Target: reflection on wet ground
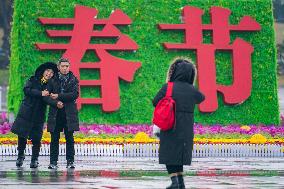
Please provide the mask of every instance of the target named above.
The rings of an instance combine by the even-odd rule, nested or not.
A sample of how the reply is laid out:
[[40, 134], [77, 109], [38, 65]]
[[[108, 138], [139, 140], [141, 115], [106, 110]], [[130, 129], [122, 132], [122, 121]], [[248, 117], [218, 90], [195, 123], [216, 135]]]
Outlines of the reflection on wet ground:
[[[48, 162], [48, 157], [40, 157], [40, 166], [36, 169], [29, 169], [29, 163], [30, 157], [27, 157], [22, 168], [15, 168], [15, 157], [0, 157], [0, 188], [43, 188], [102, 188], [106, 189], [131, 188], [143, 188], [147, 189], [156, 188], [165, 188], [170, 182], [166, 172], [164, 166], [157, 163], [157, 159], [153, 158], [128, 158], [94, 157], [76, 157], [76, 170], [65, 169], [65, 162], [64, 157], [60, 157], [59, 165], [59, 169], [55, 170], [47, 170]], [[221, 189], [230, 188], [284, 188], [284, 158], [194, 158], [192, 166], [185, 167], [185, 180], [187, 188], [200, 188], [204, 189], [215, 188]]]

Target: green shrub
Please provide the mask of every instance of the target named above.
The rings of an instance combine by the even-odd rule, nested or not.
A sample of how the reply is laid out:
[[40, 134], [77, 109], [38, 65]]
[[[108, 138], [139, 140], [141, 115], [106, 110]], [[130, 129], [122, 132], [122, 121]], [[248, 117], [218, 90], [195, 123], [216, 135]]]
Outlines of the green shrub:
[[[185, 56], [196, 60], [195, 53], [191, 51], [167, 51], [162, 47], [162, 42], [183, 42], [183, 32], [177, 31], [159, 31], [156, 25], [160, 23], [180, 23], [181, 7], [191, 5], [204, 9], [206, 13], [203, 17], [204, 23], [208, 23], [210, 19], [208, 11], [211, 6], [219, 6], [231, 9], [232, 13], [230, 20], [231, 24], [237, 24], [243, 16], [248, 15], [256, 19], [263, 29], [258, 32], [231, 32], [231, 38], [232, 42], [238, 36], [254, 45], [254, 52], [252, 56], [253, 84], [251, 96], [243, 104], [235, 106], [224, 105], [223, 100], [219, 95], [219, 108], [216, 112], [209, 114], [201, 114], [196, 107], [195, 121], [205, 124], [219, 123], [224, 124], [234, 123], [245, 124], [279, 124], [279, 109], [277, 91], [276, 60], [276, 53], [272, 11], [272, 2], [268, 0], [182, 0], [169, 0], [153, 1], [143, 0], [139, 1], [125, 0], [104, 0], [58, 0], [54, 1], [18, 0], [14, 4], [14, 10], [12, 34], [12, 53], [10, 69], [9, 111], [17, 112], [21, 100], [23, 95], [22, 88], [25, 81], [43, 61], [55, 61], [62, 55], [64, 51], [39, 51], [35, 49], [34, 43], [57, 43], [68, 42], [68, 39], [56, 38], [48, 38], [45, 32], [46, 29], [71, 29], [71, 26], [50, 26], [42, 25], [37, 21], [37, 17], [58, 18], [69, 18], [74, 17], [74, 6], [78, 4], [95, 8], [99, 11], [98, 18], [108, 18], [113, 9], [119, 8], [131, 18], [133, 22], [129, 27], [119, 27], [122, 33], [130, 36], [139, 46], [138, 52], [109, 52], [113, 55], [128, 60], [141, 62], [142, 66], [135, 74], [135, 79], [131, 84], [120, 80], [120, 92], [121, 106], [119, 111], [112, 113], [103, 113], [100, 105], [84, 105], [80, 111], [80, 121], [90, 123], [122, 124], [139, 123], [151, 123], [153, 109], [151, 100], [165, 81], [166, 73], [171, 60], [178, 56]], [[216, 57], [217, 81], [221, 84], [232, 84], [231, 68], [230, 55], [226, 53], [218, 53]], [[81, 95], [98, 94], [95, 89], [83, 89]], [[86, 53], [84, 60], [90, 61], [94, 60], [93, 53]], [[87, 77], [91, 73], [86, 72], [80, 77]], [[210, 36], [204, 35], [205, 41], [209, 40]]]

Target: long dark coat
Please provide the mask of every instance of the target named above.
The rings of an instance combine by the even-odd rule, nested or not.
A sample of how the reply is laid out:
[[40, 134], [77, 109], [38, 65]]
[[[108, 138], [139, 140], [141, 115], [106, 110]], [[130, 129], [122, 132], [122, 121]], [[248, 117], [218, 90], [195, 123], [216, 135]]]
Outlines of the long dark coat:
[[[174, 84], [173, 91], [173, 98], [176, 103], [176, 123], [175, 128], [167, 131], [161, 131], [160, 136], [159, 161], [160, 164], [173, 165], [190, 165], [192, 158], [193, 141], [194, 135], [193, 129], [194, 119], [194, 112], [195, 104], [201, 103], [204, 99], [204, 95], [200, 92], [192, 85], [194, 76], [194, 69], [192, 65], [187, 63], [183, 63], [178, 65], [173, 73], [169, 77]], [[156, 106], [161, 99], [165, 96], [167, 88], [167, 84], [164, 84], [153, 100], [153, 105]]]
[[42, 84], [40, 80], [42, 79], [43, 73], [46, 69], [53, 69], [54, 72], [57, 72], [57, 66], [53, 63], [49, 62], [39, 66], [35, 71], [35, 75], [29, 78], [25, 85], [23, 90], [24, 92], [24, 97], [20, 106], [20, 108], [11, 129], [11, 131], [21, 137], [34, 140], [41, 140], [43, 127], [45, 120], [46, 109], [46, 105], [43, 100], [42, 93], [43, 90], [47, 89], [47, 84]]
[[69, 72], [69, 78], [66, 85], [64, 87], [64, 91], [65, 92], [61, 93], [61, 87], [59, 77], [57, 73], [53, 78], [48, 84], [48, 89], [51, 93], [58, 94], [58, 99], [54, 100], [50, 97], [44, 97], [44, 101], [48, 104], [50, 105], [47, 124], [47, 131], [50, 132], [54, 132], [57, 122], [57, 118], [59, 110], [57, 107], [57, 102], [59, 101], [63, 102], [64, 106], [63, 112], [65, 110], [68, 131], [79, 131], [79, 123], [78, 112], [76, 102], [76, 100], [79, 96], [79, 83], [78, 79], [74, 76], [72, 72]]

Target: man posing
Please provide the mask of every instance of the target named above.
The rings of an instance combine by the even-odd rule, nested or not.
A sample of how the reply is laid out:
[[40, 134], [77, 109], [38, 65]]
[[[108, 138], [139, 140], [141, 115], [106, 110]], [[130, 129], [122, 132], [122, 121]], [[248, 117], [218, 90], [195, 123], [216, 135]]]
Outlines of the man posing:
[[79, 131], [79, 125], [78, 112], [76, 104], [76, 100], [79, 95], [78, 79], [70, 71], [70, 64], [69, 60], [65, 58], [61, 58], [58, 62], [58, 66], [59, 72], [55, 74], [53, 79], [48, 83], [48, 90], [51, 95], [43, 98], [50, 107], [48, 116], [47, 131], [51, 133], [50, 156], [50, 162], [49, 169], [55, 169], [58, 167], [57, 164], [59, 153], [59, 146], [60, 132], [64, 131], [66, 142], [66, 152], [67, 168], [75, 168], [74, 163], [74, 157], [75, 153], [74, 146], [74, 139], [73, 135], [74, 131]]

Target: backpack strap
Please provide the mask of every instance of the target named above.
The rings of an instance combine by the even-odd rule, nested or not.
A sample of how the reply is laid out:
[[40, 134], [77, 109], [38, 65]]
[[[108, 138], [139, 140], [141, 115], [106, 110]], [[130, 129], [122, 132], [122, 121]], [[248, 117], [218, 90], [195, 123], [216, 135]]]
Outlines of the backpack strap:
[[166, 96], [168, 97], [172, 96], [173, 86], [173, 82], [168, 82]]

